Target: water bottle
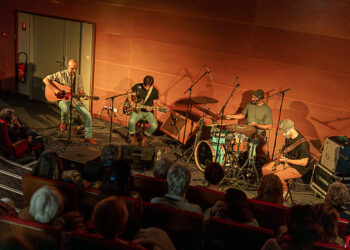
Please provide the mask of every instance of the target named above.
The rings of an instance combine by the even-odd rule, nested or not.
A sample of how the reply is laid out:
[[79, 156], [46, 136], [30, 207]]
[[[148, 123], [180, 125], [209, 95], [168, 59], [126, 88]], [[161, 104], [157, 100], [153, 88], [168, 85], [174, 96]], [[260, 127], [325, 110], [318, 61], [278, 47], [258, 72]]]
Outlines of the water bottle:
[[156, 160], [159, 161], [162, 157], [162, 150], [160, 149], [158, 149], [156, 155]]

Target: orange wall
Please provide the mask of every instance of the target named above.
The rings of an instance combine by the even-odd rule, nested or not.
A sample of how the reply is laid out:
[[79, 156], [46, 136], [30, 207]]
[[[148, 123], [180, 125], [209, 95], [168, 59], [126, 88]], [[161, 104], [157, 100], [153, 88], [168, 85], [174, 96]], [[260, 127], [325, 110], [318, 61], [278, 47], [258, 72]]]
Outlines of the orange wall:
[[[281, 119], [290, 118], [294, 120], [297, 128], [312, 140], [316, 140], [318, 145], [323, 142], [325, 136], [338, 135], [346, 135], [350, 137], [350, 112], [347, 98], [350, 92], [350, 2], [346, 0], [223, 0], [219, 1], [207, 0], [124, 0], [77, 0], [73, 1], [59, 0], [13, 0], [0, 2], [0, 32], [9, 32], [9, 37], [0, 39], [0, 86], [3, 91], [15, 92], [14, 77], [15, 49], [15, 10], [96, 23], [94, 85], [94, 94], [106, 97], [125, 92], [136, 82], [140, 82], [146, 73], [155, 76], [155, 85], [161, 93], [161, 102], [173, 108], [180, 108], [173, 104], [177, 99], [185, 97], [182, 92], [205, 70], [204, 64], [208, 64], [212, 72], [213, 80], [206, 76], [193, 88], [193, 95], [203, 95], [216, 98], [219, 102], [208, 106], [213, 111], [218, 111], [231, 93], [235, 77], [239, 76], [241, 88], [230, 101], [225, 113], [234, 112], [241, 105], [243, 93], [260, 87], [270, 94], [288, 88], [292, 88], [286, 95]], [[276, 128], [281, 97], [276, 97], [268, 101], [273, 111]], [[93, 114], [100, 114], [102, 107], [109, 103], [100, 102], [93, 105]], [[121, 104], [123, 97], [116, 101], [117, 105]], [[125, 123], [126, 119], [123, 115], [120, 119]]]

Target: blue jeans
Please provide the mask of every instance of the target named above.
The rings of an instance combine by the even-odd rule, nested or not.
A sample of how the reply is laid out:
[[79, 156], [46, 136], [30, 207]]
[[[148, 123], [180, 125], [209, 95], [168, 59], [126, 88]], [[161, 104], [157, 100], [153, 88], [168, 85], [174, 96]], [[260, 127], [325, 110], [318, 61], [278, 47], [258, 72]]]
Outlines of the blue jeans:
[[[92, 136], [92, 121], [91, 114], [83, 103], [80, 103], [74, 107], [76, 111], [77, 111], [84, 117], [85, 123], [84, 125], [85, 129], [85, 138], [91, 138]], [[69, 109], [70, 101], [59, 101], [58, 104], [61, 110], [61, 120], [63, 123], [67, 123], [67, 118], [69, 113]]]
[[129, 120], [129, 124], [128, 126], [129, 130], [129, 134], [131, 135], [135, 134], [135, 127], [138, 121], [139, 121], [144, 118], [145, 118], [150, 125], [150, 127], [145, 131], [145, 135], [149, 136], [153, 134], [156, 130], [158, 126], [158, 123], [154, 113], [150, 112], [143, 112], [135, 113], [137, 112], [132, 112]]

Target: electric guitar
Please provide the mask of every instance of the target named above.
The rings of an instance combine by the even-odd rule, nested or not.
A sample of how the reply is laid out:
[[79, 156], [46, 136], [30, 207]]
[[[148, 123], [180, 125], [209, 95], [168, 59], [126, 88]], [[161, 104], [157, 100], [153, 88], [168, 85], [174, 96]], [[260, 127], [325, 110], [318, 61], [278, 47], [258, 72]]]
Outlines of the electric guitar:
[[145, 105], [141, 104], [143, 103], [143, 99], [138, 101], [135, 96], [132, 96], [132, 101], [134, 102], [135, 106], [133, 107], [129, 101], [129, 100], [127, 97], [123, 104], [123, 112], [124, 114], [129, 116], [133, 112], [139, 113], [141, 110], [142, 109], [158, 110], [160, 112], [165, 113], [169, 111], [166, 107], [157, 107]]
[[52, 88], [49, 86], [45, 86], [45, 96], [48, 101], [52, 102], [61, 101], [59, 100], [68, 101], [71, 99], [71, 96], [78, 99], [82, 97], [87, 98], [91, 100], [99, 100], [100, 98], [96, 96], [83, 96], [79, 94], [73, 93], [71, 91], [71, 87], [66, 85], [62, 85], [59, 83], [55, 81], [53, 81], [53, 84], [61, 90], [63, 91], [60, 93], [56, 93], [56, 89]]

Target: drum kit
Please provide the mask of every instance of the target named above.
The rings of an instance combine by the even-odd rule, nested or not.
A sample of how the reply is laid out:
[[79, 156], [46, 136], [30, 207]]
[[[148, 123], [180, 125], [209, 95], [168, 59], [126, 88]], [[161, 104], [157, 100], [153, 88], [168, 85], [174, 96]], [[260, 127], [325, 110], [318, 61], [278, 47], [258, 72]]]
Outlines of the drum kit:
[[[216, 103], [217, 99], [201, 96], [203, 97], [193, 97], [191, 100], [193, 107], [202, 112], [202, 116], [199, 121], [199, 129], [198, 129], [193, 147], [193, 153], [188, 159], [188, 162], [194, 153], [195, 161], [197, 168], [202, 171], [212, 162], [216, 162], [224, 168], [225, 172], [223, 183], [228, 183], [235, 182], [241, 178], [248, 187], [248, 182], [258, 184], [258, 176], [255, 164], [255, 153], [257, 144], [255, 139], [255, 135], [257, 131], [255, 127], [245, 124], [226, 124], [224, 125], [216, 123], [220, 118], [220, 117], [208, 109], [197, 105], [200, 104]], [[213, 124], [206, 125], [210, 127], [210, 140], [200, 140], [203, 126], [204, 118], [206, 115], [212, 118]]]

